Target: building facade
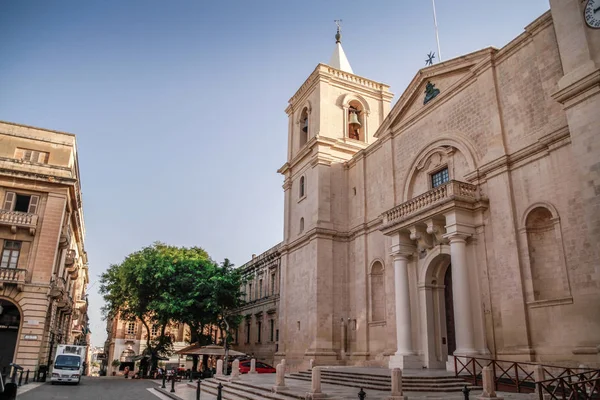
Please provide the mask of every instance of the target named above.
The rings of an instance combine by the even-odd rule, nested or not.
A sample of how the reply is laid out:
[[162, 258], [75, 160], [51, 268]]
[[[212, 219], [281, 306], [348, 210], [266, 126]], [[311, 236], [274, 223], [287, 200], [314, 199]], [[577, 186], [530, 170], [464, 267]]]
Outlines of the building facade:
[[89, 340], [86, 287], [89, 281], [87, 256], [84, 244], [85, 234], [76, 138], [71, 134], [4, 122], [0, 122], [0, 227], [0, 244], [2, 251], [0, 262], [0, 368], [4, 370], [12, 361], [33, 371], [42, 365], [50, 366], [56, 344], [88, 344]]
[[[288, 161], [282, 167], [285, 197], [284, 239], [277, 251], [280, 255], [280, 295], [277, 308], [279, 337], [276, 361], [284, 357], [290, 367], [305, 368], [311, 358], [319, 364], [373, 365], [406, 368], [446, 368], [451, 355], [477, 355], [510, 360], [600, 366], [600, 129], [594, 116], [600, 109], [600, 31], [585, 24], [584, 0], [550, 0], [552, 9], [528, 25], [522, 34], [500, 49], [488, 48], [421, 69], [392, 109], [389, 86], [354, 74], [337, 38], [335, 54], [328, 65], [320, 63], [289, 101]], [[256, 312], [250, 303], [247, 319]]]
[[[128, 366], [130, 371], [134, 370], [136, 361], [138, 361], [138, 356], [143, 355], [147, 346], [148, 332], [141, 320], [131, 321], [118, 317], [107, 319], [107, 338], [105, 342], [104, 349], [105, 369], [108, 375], [123, 373], [121, 372]], [[165, 333], [172, 337], [173, 349], [175, 351], [181, 350], [189, 344], [190, 332], [188, 325], [173, 323], [166, 328]], [[163, 361], [166, 363], [177, 364], [182, 367], [189, 367], [186, 363], [186, 357], [173, 354], [168, 361]], [[150, 340], [160, 335], [160, 331], [157, 325], [150, 325]]]
[[272, 364], [274, 360], [274, 355], [278, 350], [279, 327], [278, 322], [278, 313], [280, 293], [280, 266], [281, 256], [279, 251], [280, 243], [258, 256], [253, 256], [252, 260], [241, 266], [244, 273], [245, 289], [245, 305], [237, 311], [244, 318], [234, 333], [233, 344], [234, 349], [253, 356], [257, 359]]

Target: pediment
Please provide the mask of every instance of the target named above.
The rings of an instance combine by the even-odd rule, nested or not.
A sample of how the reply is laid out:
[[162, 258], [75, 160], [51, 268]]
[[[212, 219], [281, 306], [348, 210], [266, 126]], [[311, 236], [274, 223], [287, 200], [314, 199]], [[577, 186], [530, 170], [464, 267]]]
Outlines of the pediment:
[[384, 132], [417, 116], [421, 113], [434, 107], [441, 99], [450, 96], [471, 79], [475, 79], [477, 69], [490, 60], [493, 53], [498, 50], [490, 47], [479, 51], [419, 70], [407, 88], [403, 93], [380, 128], [375, 137], [379, 137]]

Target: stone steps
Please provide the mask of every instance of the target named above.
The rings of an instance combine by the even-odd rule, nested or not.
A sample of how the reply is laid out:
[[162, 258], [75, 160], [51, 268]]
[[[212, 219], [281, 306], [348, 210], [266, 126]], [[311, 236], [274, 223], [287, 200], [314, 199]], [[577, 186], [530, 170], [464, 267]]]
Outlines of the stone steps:
[[213, 378], [203, 380], [201, 384], [201, 392], [216, 396], [218, 391], [217, 387], [220, 381], [223, 386], [222, 393], [223, 400], [262, 400], [266, 399], [271, 400], [292, 400], [305, 399], [305, 397], [292, 394], [275, 393], [265, 388], [251, 384], [247, 382], [231, 381], [224, 379]]
[[[358, 388], [385, 391], [391, 391], [391, 380], [390, 376], [358, 373], [321, 369], [321, 382], [325, 384], [330, 384]], [[403, 391], [414, 392], [460, 392], [465, 385], [473, 389], [474, 387], [466, 382], [462, 379], [453, 377], [421, 377], [403, 376]], [[287, 376], [288, 379], [293, 379], [305, 381], [311, 381], [311, 371], [302, 371]]]

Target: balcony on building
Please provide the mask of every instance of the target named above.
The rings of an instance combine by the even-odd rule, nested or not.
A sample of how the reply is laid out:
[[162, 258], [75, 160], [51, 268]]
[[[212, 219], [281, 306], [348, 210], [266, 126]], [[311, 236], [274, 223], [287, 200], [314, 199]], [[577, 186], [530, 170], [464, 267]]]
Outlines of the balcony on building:
[[13, 234], [17, 233], [18, 229], [27, 229], [32, 236], [36, 234], [35, 233], [37, 228], [38, 220], [38, 214], [16, 211], [4, 210], [0, 210], [0, 225], [9, 226]]
[[383, 223], [381, 230], [387, 234], [417, 223], [429, 218], [440, 216], [447, 212], [457, 209], [472, 211], [482, 207], [487, 208], [487, 199], [481, 198], [479, 186], [455, 180], [451, 180], [443, 184], [433, 188], [424, 193], [413, 198], [383, 213], [382, 217]]
[[27, 269], [23, 269], [13, 268], [8, 267], [6, 268], [0, 268], [0, 290], [9, 285], [15, 285], [19, 291], [22, 291], [25, 283], [27, 273]]
[[54, 299], [58, 299], [65, 295], [66, 287], [66, 281], [64, 278], [54, 276], [51, 282], [51, 284], [49, 296]]
[[76, 251], [73, 249], [68, 249], [67, 252], [65, 259], [65, 264], [66, 266], [70, 266], [74, 264], [77, 258], [76, 255]]
[[61, 248], [66, 248], [70, 246], [71, 242], [72, 231], [70, 225], [66, 224], [62, 228], [60, 237], [59, 244]]

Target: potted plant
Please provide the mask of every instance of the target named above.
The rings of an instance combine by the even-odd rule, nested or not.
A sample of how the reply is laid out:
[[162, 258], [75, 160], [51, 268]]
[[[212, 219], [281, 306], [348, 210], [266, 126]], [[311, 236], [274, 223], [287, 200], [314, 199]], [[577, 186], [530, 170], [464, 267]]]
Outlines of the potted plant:
[[[118, 359], [114, 359], [111, 364], [111, 365], [113, 368], [114, 369], [119, 367], [121, 363], [120, 362]], [[114, 376], [116, 375], [116, 371], [113, 370], [112, 375]]]

